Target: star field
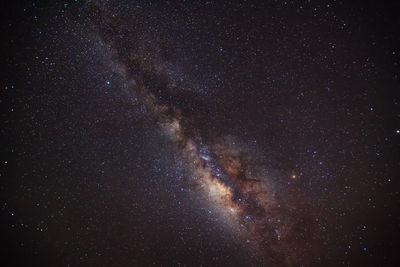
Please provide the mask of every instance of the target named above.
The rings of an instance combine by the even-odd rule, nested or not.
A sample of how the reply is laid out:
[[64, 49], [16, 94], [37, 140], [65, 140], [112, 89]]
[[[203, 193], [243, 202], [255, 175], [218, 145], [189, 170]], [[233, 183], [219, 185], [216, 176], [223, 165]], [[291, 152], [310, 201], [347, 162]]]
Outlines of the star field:
[[0, 86], [1, 126], [0, 190], [1, 234], [3, 238], [2, 265], [7, 266], [165, 266], [397, 266], [400, 262], [397, 254], [400, 218], [399, 159], [400, 152], [399, 65], [400, 61], [398, 3], [322, 1], [68, 1], [9, 3], [2, 8], [2, 77]]

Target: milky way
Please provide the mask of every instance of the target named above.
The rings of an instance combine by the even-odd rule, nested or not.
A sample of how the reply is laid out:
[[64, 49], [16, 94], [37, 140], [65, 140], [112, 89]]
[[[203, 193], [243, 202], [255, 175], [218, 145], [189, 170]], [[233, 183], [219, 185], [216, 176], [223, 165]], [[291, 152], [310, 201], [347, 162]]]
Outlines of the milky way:
[[[296, 213], [296, 208], [300, 208], [304, 200], [295, 195], [287, 196], [277, 196], [277, 192], [262, 161], [258, 159], [255, 151], [242, 145], [231, 136], [225, 137], [214, 136], [212, 140], [204, 141], [201, 135], [191, 124], [191, 118], [186, 116], [180, 109], [164, 99], [173, 99], [168, 93], [179, 90], [191, 90], [183, 85], [178, 88], [174, 81], [173, 73], [169, 72], [164, 62], [160, 58], [160, 48], [147, 47], [146, 36], [140, 45], [130, 45], [137, 42], [128, 32], [118, 30], [126, 28], [118, 22], [113, 22], [101, 17], [99, 25], [92, 25], [97, 33], [93, 39], [94, 45], [100, 45], [109, 59], [106, 64], [110, 65], [111, 70], [120, 76], [127, 89], [127, 94], [134, 93], [152, 114], [167, 138], [176, 145], [191, 172], [190, 185], [195, 192], [203, 194], [207, 202], [202, 204], [215, 206], [222, 217], [231, 225], [232, 231], [238, 231], [244, 242], [248, 243], [251, 250], [262, 258], [267, 258], [273, 262], [284, 262], [290, 265], [309, 262], [314, 251], [309, 244], [318, 234], [317, 229], [313, 229], [313, 222], [303, 214]], [[137, 50], [141, 51], [144, 55], [148, 54], [156, 60], [137, 54]], [[90, 37], [94, 32], [87, 32]], [[159, 96], [161, 89], [164, 95]], [[284, 192], [288, 194], [296, 192]], [[111, 16], [106, 13], [105, 17]]]

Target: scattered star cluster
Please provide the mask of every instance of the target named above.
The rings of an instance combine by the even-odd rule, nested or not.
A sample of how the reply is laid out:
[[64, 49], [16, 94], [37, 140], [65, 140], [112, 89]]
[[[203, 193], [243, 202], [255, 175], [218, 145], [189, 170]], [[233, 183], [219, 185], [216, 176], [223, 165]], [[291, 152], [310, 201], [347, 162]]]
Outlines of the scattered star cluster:
[[400, 246], [400, 190], [399, 185], [400, 157], [400, 45], [398, 3], [325, 1], [63, 1], [31, 1], [5, 4], [2, 10], [2, 77], [0, 87], [1, 124], [0, 193], [4, 260], [1, 266], [258, 266], [395, 266], [400, 264], [396, 249]]

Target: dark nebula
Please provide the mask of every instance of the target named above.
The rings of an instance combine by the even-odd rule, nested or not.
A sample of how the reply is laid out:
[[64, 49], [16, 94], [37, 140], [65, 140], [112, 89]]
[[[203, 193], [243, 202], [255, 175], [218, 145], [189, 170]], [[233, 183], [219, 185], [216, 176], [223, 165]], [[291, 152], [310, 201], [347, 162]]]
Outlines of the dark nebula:
[[219, 266], [397, 266], [400, 262], [396, 250], [399, 246], [400, 204], [399, 182], [400, 128], [399, 90], [400, 36], [399, 4], [367, 1], [355, 3], [336, 1], [51, 1], [47, 3], [28, 1], [23, 3], [2, 4], [2, 19], [1, 140], [0, 179], [3, 257], [2, 266]]

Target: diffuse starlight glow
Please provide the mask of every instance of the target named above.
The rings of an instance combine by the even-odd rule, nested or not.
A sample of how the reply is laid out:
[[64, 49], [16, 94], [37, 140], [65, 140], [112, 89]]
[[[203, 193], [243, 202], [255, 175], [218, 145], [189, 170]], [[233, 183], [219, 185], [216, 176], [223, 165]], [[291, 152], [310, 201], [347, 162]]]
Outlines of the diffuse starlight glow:
[[[205, 144], [201, 136], [193, 128], [188, 135], [187, 130], [181, 125], [184, 120], [186, 125], [190, 125], [190, 118], [185, 117], [182, 111], [175, 106], [159, 100], [151, 86], [145, 84], [137, 69], [134, 75], [130, 73], [130, 65], [143, 69], [143, 73], [155, 80], [159, 79], [164, 81], [164, 90], [171, 91], [175, 90], [174, 79], [170, 71], [164, 71], [163, 63], [144, 61], [139, 57], [121, 60], [117, 50], [111, 48], [115, 45], [111, 42], [101, 41], [102, 44], [107, 44], [113, 69], [125, 80], [127, 92], [132, 93], [143, 103], [170, 141], [174, 142], [181, 153], [192, 173], [192, 187], [202, 194], [219, 211], [221, 216], [227, 219], [233, 230], [237, 230], [253, 252], [260, 256], [279, 261], [283, 260], [290, 265], [300, 262], [304, 262], [310, 252], [300, 245], [303, 234], [302, 226], [295, 222], [294, 218], [298, 221], [296, 211], [285, 201], [276, 199], [276, 193], [266, 174], [260, 171], [261, 167], [250, 151], [243, 147], [237, 147], [225, 138], [218, 139], [209, 144]], [[290, 250], [294, 242], [297, 243], [295, 250]], [[141, 51], [146, 49], [142, 46]]]

